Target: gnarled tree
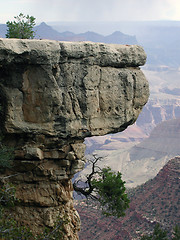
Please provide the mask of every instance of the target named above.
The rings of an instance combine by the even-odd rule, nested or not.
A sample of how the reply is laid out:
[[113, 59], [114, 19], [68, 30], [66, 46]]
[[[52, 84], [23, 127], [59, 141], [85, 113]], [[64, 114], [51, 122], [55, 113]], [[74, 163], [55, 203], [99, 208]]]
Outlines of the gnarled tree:
[[125, 181], [122, 180], [122, 175], [120, 172], [116, 172], [112, 171], [110, 167], [103, 168], [101, 169], [97, 164], [98, 161], [102, 159], [102, 157], [98, 157], [95, 155], [93, 155], [94, 159], [90, 161], [92, 165], [91, 172], [87, 177], [86, 181], [82, 181], [81, 179], [76, 180], [73, 184], [74, 190], [78, 193], [83, 195], [87, 198], [89, 198], [98, 202], [103, 214], [107, 216], [111, 216], [121, 217], [125, 215], [125, 211], [129, 206], [129, 202], [130, 202], [127, 195], [125, 191], [126, 190], [125, 185]]

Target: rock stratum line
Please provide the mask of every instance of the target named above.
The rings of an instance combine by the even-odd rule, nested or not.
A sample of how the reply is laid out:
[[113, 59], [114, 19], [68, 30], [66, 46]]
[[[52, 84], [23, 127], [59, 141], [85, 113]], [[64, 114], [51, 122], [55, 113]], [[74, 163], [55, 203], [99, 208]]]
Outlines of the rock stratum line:
[[44, 40], [0, 39], [0, 116], [1, 132], [4, 136], [4, 143], [14, 148], [15, 156], [13, 169], [4, 171], [3, 176], [17, 174], [10, 179], [16, 187], [16, 195], [21, 201], [13, 210], [18, 221], [29, 226], [36, 233], [45, 226], [53, 227], [57, 216], [68, 219], [68, 224], [64, 229], [64, 239], [78, 239], [78, 232], [80, 228], [80, 222], [78, 214], [73, 206], [72, 189], [71, 179], [75, 174], [83, 169], [85, 161], [84, 154], [85, 150], [84, 139], [91, 136], [100, 135], [122, 131], [135, 121], [149, 97], [149, 89], [147, 80], [138, 66], [145, 65], [146, 55], [142, 47], [135, 45], [120, 45], [86, 42], [63, 42]]

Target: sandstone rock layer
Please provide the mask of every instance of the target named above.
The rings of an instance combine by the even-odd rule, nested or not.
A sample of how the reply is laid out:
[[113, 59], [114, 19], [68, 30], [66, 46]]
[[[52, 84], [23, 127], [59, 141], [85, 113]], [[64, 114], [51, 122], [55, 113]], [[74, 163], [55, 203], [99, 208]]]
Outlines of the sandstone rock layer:
[[66, 230], [65, 239], [78, 239], [77, 234], [80, 222], [77, 212], [73, 207], [71, 177], [84, 167], [84, 156], [85, 146], [83, 142], [86, 137], [123, 131], [127, 126], [135, 122], [149, 96], [148, 82], [138, 66], [145, 64], [146, 54], [140, 46], [132, 45], [116, 45], [86, 42], [63, 42], [44, 40], [32, 40], [0, 39], [0, 111], [1, 131], [5, 137], [4, 142], [15, 149], [14, 170], [6, 170], [5, 174], [18, 174], [10, 179], [17, 187], [17, 197], [21, 200], [21, 204], [15, 209], [17, 219], [28, 224], [36, 232], [45, 225], [52, 227], [57, 216], [66, 217], [69, 223]]

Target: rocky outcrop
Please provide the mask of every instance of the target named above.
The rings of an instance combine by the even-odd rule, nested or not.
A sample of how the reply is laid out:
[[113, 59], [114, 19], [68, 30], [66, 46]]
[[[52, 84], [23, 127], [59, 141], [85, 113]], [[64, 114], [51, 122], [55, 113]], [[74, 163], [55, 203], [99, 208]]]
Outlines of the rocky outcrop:
[[64, 227], [65, 239], [78, 239], [77, 233], [80, 227], [79, 217], [73, 206], [71, 177], [76, 173], [83, 169], [85, 161], [84, 156], [85, 146], [83, 142], [85, 137], [122, 131], [129, 125], [135, 122], [142, 108], [147, 101], [149, 94], [147, 81], [138, 66], [145, 64], [146, 56], [142, 48], [138, 46], [97, 44], [89, 42], [74, 43], [43, 40], [30, 40], [0, 39], [0, 111], [1, 131], [4, 136], [4, 143], [14, 148], [15, 156], [13, 169], [4, 171], [4, 175], [13, 175], [10, 179], [16, 186], [16, 194], [20, 201], [14, 209], [17, 220], [28, 225], [37, 233], [45, 225], [52, 228], [57, 217], [68, 220], [68, 224]]

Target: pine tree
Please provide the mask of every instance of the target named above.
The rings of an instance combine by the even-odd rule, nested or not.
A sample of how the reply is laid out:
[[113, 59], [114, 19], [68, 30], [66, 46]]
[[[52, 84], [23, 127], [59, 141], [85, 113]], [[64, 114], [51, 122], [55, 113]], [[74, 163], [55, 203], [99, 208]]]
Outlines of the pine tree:
[[6, 22], [7, 26], [7, 32], [6, 37], [9, 38], [30, 39], [33, 39], [35, 36], [35, 31], [34, 33], [33, 28], [35, 25], [35, 18], [32, 16], [26, 15], [28, 16], [26, 16], [21, 13], [20, 12], [19, 16], [14, 17], [15, 19], [16, 20], [9, 22], [11, 21]]

